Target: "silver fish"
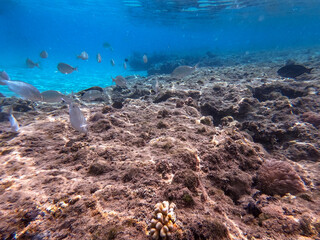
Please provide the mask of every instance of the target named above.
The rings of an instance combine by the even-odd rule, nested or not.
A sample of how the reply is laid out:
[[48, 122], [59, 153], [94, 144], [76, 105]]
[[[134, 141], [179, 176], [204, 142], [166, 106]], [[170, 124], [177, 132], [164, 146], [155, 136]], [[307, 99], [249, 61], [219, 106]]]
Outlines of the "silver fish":
[[83, 51], [84, 52], [80, 52], [82, 53], [76, 57], [83, 60], [88, 60], [89, 57], [87, 52]]
[[24, 99], [32, 100], [34, 101], [38, 101], [42, 100], [42, 96], [38, 89], [32, 85], [25, 82], [20, 81], [16, 81], [6, 80], [0, 79], [0, 85], [7, 85], [9, 89], [10, 90], [15, 93], [19, 95]]
[[69, 106], [69, 114], [71, 126], [78, 131], [83, 133], [87, 133], [88, 132], [86, 119], [85, 118], [83, 115], [83, 114], [79, 108], [75, 103], [71, 102]]
[[60, 63], [57, 65], [57, 69], [62, 73], [65, 74], [69, 74], [76, 70], [76, 71], [79, 70], [75, 67], [73, 67], [65, 63]]
[[81, 98], [82, 100], [87, 101], [93, 101], [99, 98], [102, 98], [102, 93], [100, 91], [96, 90], [88, 90], [90, 91], [86, 91]]
[[65, 97], [65, 95], [58, 91], [52, 90], [47, 90], [49, 91], [45, 91], [41, 93], [43, 97], [43, 102], [52, 103], [60, 102], [63, 100], [61, 99]]
[[115, 66], [115, 63], [113, 59], [112, 58], [110, 62], [112, 66]]
[[127, 65], [125, 61], [123, 64], [124, 69], [126, 70], [127, 69]]
[[143, 62], [146, 64], [148, 61], [147, 55], [145, 53], [143, 56]]
[[11, 127], [11, 130], [15, 132], [18, 132], [19, 130], [19, 124], [17, 120], [15, 118], [12, 113], [12, 107], [10, 107], [9, 111], [8, 115], [9, 113], [9, 119]]
[[96, 57], [98, 63], [101, 63], [102, 59], [102, 58], [99, 52]]
[[26, 64], [28, 68], [30, 68], [39, 67], [39, 63], [36, 63], [31, 60], [32, 59], [27, 58], [26, 60]]
[[198, 65], [197, 63], [194, 67], [188, 66], [182, 65], [184, 66], [180, 66], [176, 68], [175, 68], [171, 74], [172, 77], [178, 78], [182, 78], [186, 76], [191, 74], [192, 73], [197, 69]]
[[123, 77], [119, 75], [120, 76], [118, 76], [115, 78], [113, 78], [111, 77], [113, 81], [114, 82], [115, 82], [117, 87], [125, 88], [127, 83], [126, 84], [126, 79]]
[[48, 53], [44, 50], [40, 53], [40, 57], [43, 58], [48, 58]]
[[158, 80], [157, 80], [152, 84], [152, 88], [155, 93], [158, 94], [160, 90], [160, 88]]

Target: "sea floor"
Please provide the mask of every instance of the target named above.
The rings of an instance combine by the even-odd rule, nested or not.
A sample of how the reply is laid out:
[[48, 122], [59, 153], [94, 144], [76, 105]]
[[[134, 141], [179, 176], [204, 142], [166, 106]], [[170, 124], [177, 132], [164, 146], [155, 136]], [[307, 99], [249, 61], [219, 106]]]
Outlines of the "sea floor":
[[[296, 55], [295, 60], [314, 68], [311, 74], [305, 74], [293, 79], [282, 78], [276, 73], [288, 58], [284, 55], [274, 61], [274, 56], [264, 56], [266, 61], [250, 61], [218, 67], [201, 67], [192, 74], [181, 79], [174, 79], [169, 75], [155, 75], [148, 77], [128, 78], [128, 89], [111, 86], [104, 89], [105, 98], [92, 102], [82, 100], [83, 92], [76, 94], [77, 101], [88, 122], [88, 134], [81, 134], [70, 126], [67, 104], [59, 104], [34, 103], [16, 98], [0, 98], [3, 110], [12, 105], [14, 114], [20, 125], [19, 133], [9, 132], [9, 122], [1, 118], [0, 153], [0, 239], [149, 239], [150, 229], [155, 228], [151, 220], [158, 217], [154, 214], [154, 206], [160, 202], [167, 201], [175, 203], [176, 222], [169, 230], [172, 239], [320, 239], [320, 98], [319, 94], [320, 84], [320, 57], [309, 51], [303, 51]], [[157, 79], [161, 90], [156, 94], [151, 88]]]

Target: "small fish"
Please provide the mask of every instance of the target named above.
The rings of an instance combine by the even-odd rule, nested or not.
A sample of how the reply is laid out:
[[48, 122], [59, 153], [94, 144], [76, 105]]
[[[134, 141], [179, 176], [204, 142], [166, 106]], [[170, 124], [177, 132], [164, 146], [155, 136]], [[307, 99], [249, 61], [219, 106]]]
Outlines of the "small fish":
[[113, 47], [107, 42], [105, 42], [104, 44], [103, 42], [103, 47], [107, 49], [110, 49], [110, 51], [113, 51]]
[[19, 81], [14, 81], [1, 79], [0, 81], [0, 85], [7, 85], [9, 89], [10, 90], [15, 93], [19, 95], [24, 99], [32, 100], [34, 101], [38, 101], [42, 100], [42, 96], [38, 89], [32, 85], [25, 82]]
[[102, 98], [102, 92], [97, 90], [88, 90], [90, 91], [86, 91], [81, 98], [82, 100], [87, 101], [93, 101], [99, 98]]
[[31, 59], [27, 58], [26, 60], [26, 64], [28, 68], [30, 68], [39, 67], [39, 63], [34, 63]]
[[78, 131], [82, 133], [86, 133], [88, 132], [86, 119], [85, 118], [79, 107], [73, 102], [72, 101], [69, 105], [69, 114], [71, 126]]
[[194, 67], [188, 66], [182, 65], [184, 66], [180, 66], [176, 68], [175, 68], [171, 74], [172, 77], [178, 78], [182, 78], [186, 76], [191, 74], [192, 73], [197, 69], [198, 65], [197, 63]]
[[147, 55], [145, 53], [143, 56], [143, 62], [146, 64], [148, 61]]
[[0, 80], [10, 80], [10, 79], [9, 75], [4, 71], [1, 71], [0, 74]]
[[48, 53], [44, 50], [40, 53], [40, 57], [43, 58], [48, 58]]
[[119, 75], [120, 76], [118, 76], [115, 78], [113, 78], [111, 77], [113, 81], [114, 82], [115, 82], [117, 87], [125, 88], [127, 84], [126, 79], [123, 77]]
[[98, 63], [101, 63], [102, 59], [102, 58], [99, 52], [96, 57]]
[[106, 48], [111, 48], [111, 46], [108, 42], [104, 42], [106, 43], [103, 43], [103, 47]]
[[17, 120], [15, 118], [12, 113], [12, 106], [11, 106], [8, 113], [10, 115], [8, 116], [11, 127], [11, 130], [15, 132], [18, 132], [19, 130], [19, 124]]
[[112, 58], [110, 62], [112, 66], [115, 66], [115, 63], [113, 59]]
[[124, 69], [126, 70], [127, 69], [127, 65], [125, 61], [123, 64]]
[[60, 102], [63, 100], [61, 99], [65, 97], [65, 95], [58, 91], [52, 90], [47, 90], [49, 91], [45, 91], [41, 93], [43, 98], [42, 100], [43, 102], [52, 103]]
[[157, 80], [152, 84], [152, 88], [155, 93], [158, 94], [160, 90], [160, 88], [158, 80]]
[[88, 60], [89, 57], [87, 52], [83, 51], [84, 52], [80, 52], [82, 53], [76, 57], [83, 60]]
[[123, 60], [126, 62], [130, 61], [126, 58]]
[[62, 73], [65, 74], [69, 74], [76, 70], [77, 71], [78, 69], [71, 66], [65, 63], [59, 63], [57, 66], [58, 70]]
[[303, 74], [304, 73], [308, 73], [310, 74], [313, 68], [309, 68], [309, 69], [301, 65], [291, 64], [290, 64], [281, 68], [277, 71], [278, 75], [280, 75], [282, 77], [294, 78]]

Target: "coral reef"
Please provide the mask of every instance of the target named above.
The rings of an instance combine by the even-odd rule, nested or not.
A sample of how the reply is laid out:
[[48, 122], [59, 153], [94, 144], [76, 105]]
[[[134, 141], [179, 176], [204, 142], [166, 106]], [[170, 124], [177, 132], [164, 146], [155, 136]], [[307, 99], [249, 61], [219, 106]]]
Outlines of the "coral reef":
[[149, 234], [152, 238], [153, 239], [165, 239], [169, 238], [172, 234], [171, 232], [175, 229], [174, 223], [176, 222], [176, 215], [174, 211], [175, 205], [174, 203], [170, 203], [170, 205], [168, 201], [164, 201], [161, 203], [157, 203], [154, 208], [153, 217], [150, 223], [150, 230]]
[[261, 167], [258, 172], [258, 188], [263, 192], [270, 195], [276, 195], [274, 194], [284, 195], [287, 193], [295, 194], [306, 191], [306, 188], [302, 180], [297, 173], [289, 163], [281, 161], [277, 161], [272, 159], [273, 160], [267, 160]]
[[[220, 60], [224, 66], [207, 68], [201, 60], [199, 69], [179, 81], [167, 75], [155, 75], [148, 77], [126, 77], [127, 88], [123, 89], [113, 86], [89, 89], [77, 94], [75, 100], [88, 120], [88, 135], [78, 134], [70, 125], [67, 105], [63, 103], [35, 103], [15, 98], [1, 98], [0, 133], [0, 239], [12, 239], [17, 236], [22, 239], [127, 239], [146, 240], [151, 227], [156, 229], [160, 237], [160, 224], [150, 227], [150, 214], [154, 209], [154, 203], [161, 202], [162, 208], [164, 199], [177, 204], [176, 230], [170, 232], [172, 240], [185, 239], [191, 240], [206, 239], [318, 239], [320, 230], [320, 150], [320, 131], [315, 120], [320, 108], [318, 63], [306, 52], [268, 52], [245, 55], [205, 56], [206, 61]], [[276, 71], [289, 58], [295, 59], [299, 55], [299, 62], [309, 62], [308, 67], [314, 67], [312, 73], [295, 79], [280, 78]], [[5, 112], [10, 105], [14, 106], [14, 115], [21, 127], [18, 134], [6, 130], [11, 127]], [[100, 99], [82, 101], [83, 95], [90, 90], [98, 91], [104, 96]], [[151, 87], [157, 80], [162, 88], [156, 92]]]
[[320, 114], [319, 114], [312, 112], [305, 112], [307, 113], [303, 113], [302, 118], [304, 121], [312, 124], [316, 127], [318, 127], [320, 124]]

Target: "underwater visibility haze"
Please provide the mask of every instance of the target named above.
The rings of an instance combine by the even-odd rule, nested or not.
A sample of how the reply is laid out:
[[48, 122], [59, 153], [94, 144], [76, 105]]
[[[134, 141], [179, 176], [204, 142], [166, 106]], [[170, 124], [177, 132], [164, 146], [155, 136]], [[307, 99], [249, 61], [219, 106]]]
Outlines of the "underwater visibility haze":
[[[302, 1], [295, 0], [269, 1], [248, 1], [244, 0], [222, 1], [106, 1], [99, 0], [93, 1], [36, 1], [2, 0], [0, 7], [0, 20], [1, 24], [0, 41], [1, 54], [0, 65], [14, 79], [27, 82], [36, 86], [40, 91], [51, 90], [56, 90], [64, 92], [79, 91], [93, 85], [104, 87], [111, 84], [111, 76], [120, 75], [146, 75], [146, 71], [136, 71], [130, 68], [130, 61], [126, 71], [123, 67], [123, 61], [136, 53], [143, 55], [164, 54], [196, 55], [210, 51], [216, 54], [224, 54], [237, 51], [244, 54], [252, 51], [296, 48], [305, 48], [316, 45], [320, 36], [319, 29], [319, 16], [320, 4], [316, 0]], [[58, 62], [65, 62], [73, 66], [78, 67], [78, 71], [69, 76], [64, 76], [57, 72], [57, 67]], [[40, 63], [40, 68], [26, 69], [25, 61], [27, 58]], [[88, 61], [80, 61], [75, 57], [85, 50], [89, 56]], [[43, 59], [38, 56], [43, 49], [49, 53], [48, 59]], [[96, 56], [100, 52], [102, 59], [101, 65], [97, 63]], [[1, 87], [1, 92], [10, 95], [5, 87]], [[105, 42], [110, 44], [110, 48], [102, 47]], [[114, 68], [110, 63], [112, 58], [115, 63]]]
[[303, 240], [320, 239], [320, 0], [53, 0], [0, 0], [0, 239], [111, 239], [234, 240], [272, 239]]

